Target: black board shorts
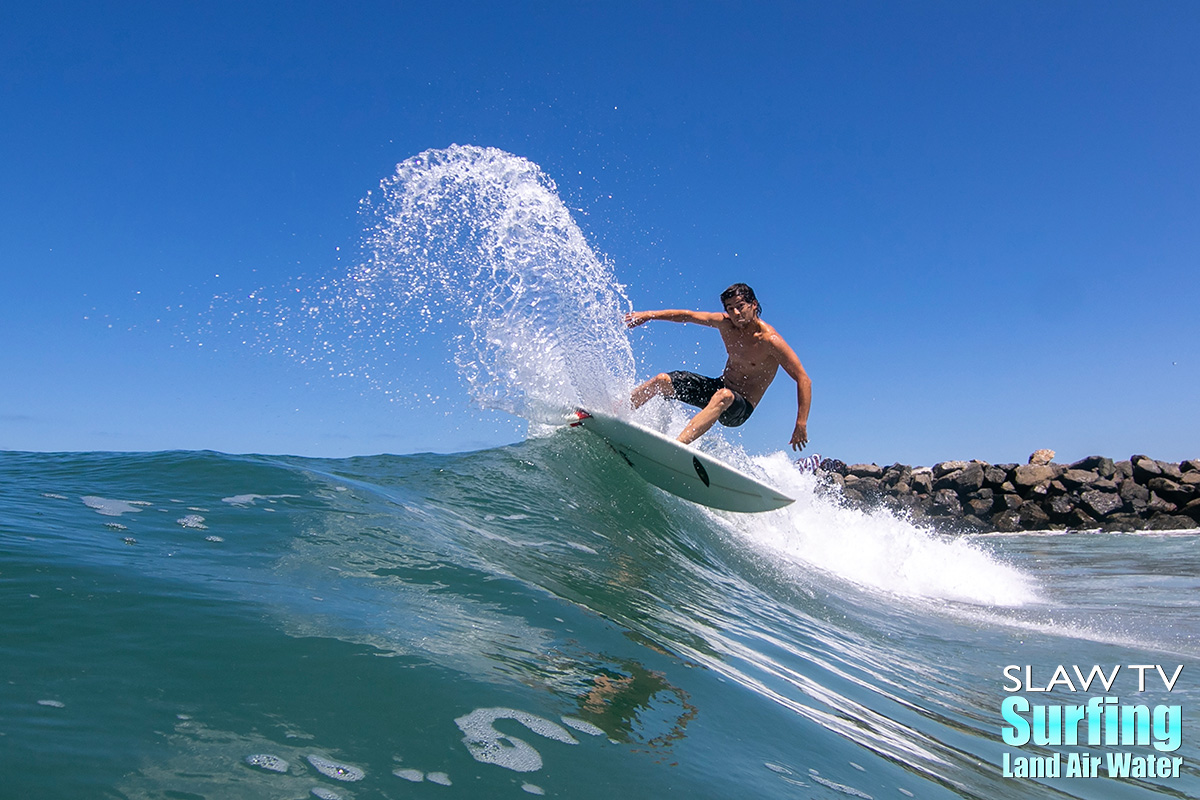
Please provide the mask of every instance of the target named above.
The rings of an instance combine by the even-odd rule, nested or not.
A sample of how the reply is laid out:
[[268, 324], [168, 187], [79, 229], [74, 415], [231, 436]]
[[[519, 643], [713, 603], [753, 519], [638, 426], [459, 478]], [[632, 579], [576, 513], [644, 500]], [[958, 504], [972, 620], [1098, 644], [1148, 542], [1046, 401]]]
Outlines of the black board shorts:
[[[726, 387], [722, 379], [708, 377], [685, 371], [674, 371], [669, 373], [675, 398], [681, 401], [700, 408], [706, 407], [717, 391]], [[754, 409], [753, 404], [735, 390], [730, 389], [734, 396], [733, 404], [717, 419], [725, 427], [736, 427], [742, 425], [751, 415]]]

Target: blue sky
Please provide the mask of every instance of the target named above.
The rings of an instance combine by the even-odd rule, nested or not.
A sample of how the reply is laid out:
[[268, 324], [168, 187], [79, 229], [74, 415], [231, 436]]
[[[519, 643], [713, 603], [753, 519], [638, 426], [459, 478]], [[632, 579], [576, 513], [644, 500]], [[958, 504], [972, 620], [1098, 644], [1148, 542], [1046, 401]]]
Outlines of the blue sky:
[[[361, 234], [358, 201], [412, 154], [456, 143], [498, 147], [541, 165], [639, 308], [717, 308], [719, 291], [736, 280], [755, 286], [770, 320], [795, 348], [814, 380], [811, 449], [849, 461], [927, 463], [960, 457], [1022, 462], [1034, 448], [1050, 447], [1063, 459], [1142, 452], [1164, 459], [1200, 458], [1200, 54], [1200, 5], [1185, 2], [489, 3], [8, 4], [0, 19], [0, 450], [210, 450], [331, 455], [473, 449], [520, 438], [516, 421], [444, 400], [428, 408], [400, 406], [361, 386], [201, 330], [212, 296], [338, 273]], [[724, 363], [718, 337], [705, 329], [654, 323], [632, 334], [643, 376], [686, 363], [714, 374]], [[782, 448], [790, 437], [795, 394], [783, 376], [738, 438], [754, 452]]]

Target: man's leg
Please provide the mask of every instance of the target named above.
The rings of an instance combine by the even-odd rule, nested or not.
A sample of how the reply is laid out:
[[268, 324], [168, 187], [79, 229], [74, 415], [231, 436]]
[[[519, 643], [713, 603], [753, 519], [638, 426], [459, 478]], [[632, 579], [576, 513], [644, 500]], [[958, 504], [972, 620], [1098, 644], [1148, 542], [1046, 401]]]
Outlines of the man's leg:
[[655, 396], [661, 396], [669, 398], [674, 396], [674, 389], [670, 376], [666, 373], [660, 373], [633, 390], [631, 397], [631, 404], [634, 409], [639, 408]]
[[735, 399], [734, 392], [724, 387], [715, 393], [706, 407], [695, 416], [685, 427], [678, 437], [678, 441], [685, 444], [689, 444], [707, 432], [724, 412], [731, 406]]

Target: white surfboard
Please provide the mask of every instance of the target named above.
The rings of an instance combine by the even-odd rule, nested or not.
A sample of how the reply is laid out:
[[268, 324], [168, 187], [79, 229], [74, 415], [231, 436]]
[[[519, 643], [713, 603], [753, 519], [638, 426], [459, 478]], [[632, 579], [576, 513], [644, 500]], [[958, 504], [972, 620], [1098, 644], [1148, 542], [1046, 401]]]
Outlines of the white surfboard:
[[581, 410], [577, 413], [579, 420], [571, 425], [581, 426], [604, 438], [640, 476], [652, 484], [680, 497], [709, 507], [738, 512], [762, 512], [780, 508], [795, 501], [770, 486], [742, 473], [710, 456], [695, 450], [661, 433], [609, 415]]

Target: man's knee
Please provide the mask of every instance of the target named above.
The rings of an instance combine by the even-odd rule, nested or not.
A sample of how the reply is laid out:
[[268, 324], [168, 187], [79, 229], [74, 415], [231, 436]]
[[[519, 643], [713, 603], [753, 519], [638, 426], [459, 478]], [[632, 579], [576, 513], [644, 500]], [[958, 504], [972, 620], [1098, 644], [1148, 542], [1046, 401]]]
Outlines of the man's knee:
[[729, 388], [720, 388], [711, 398], [710, 403], [718, 405], [723, 410], [727, 409], [734, 401], [735, 397], [734, 393]]

